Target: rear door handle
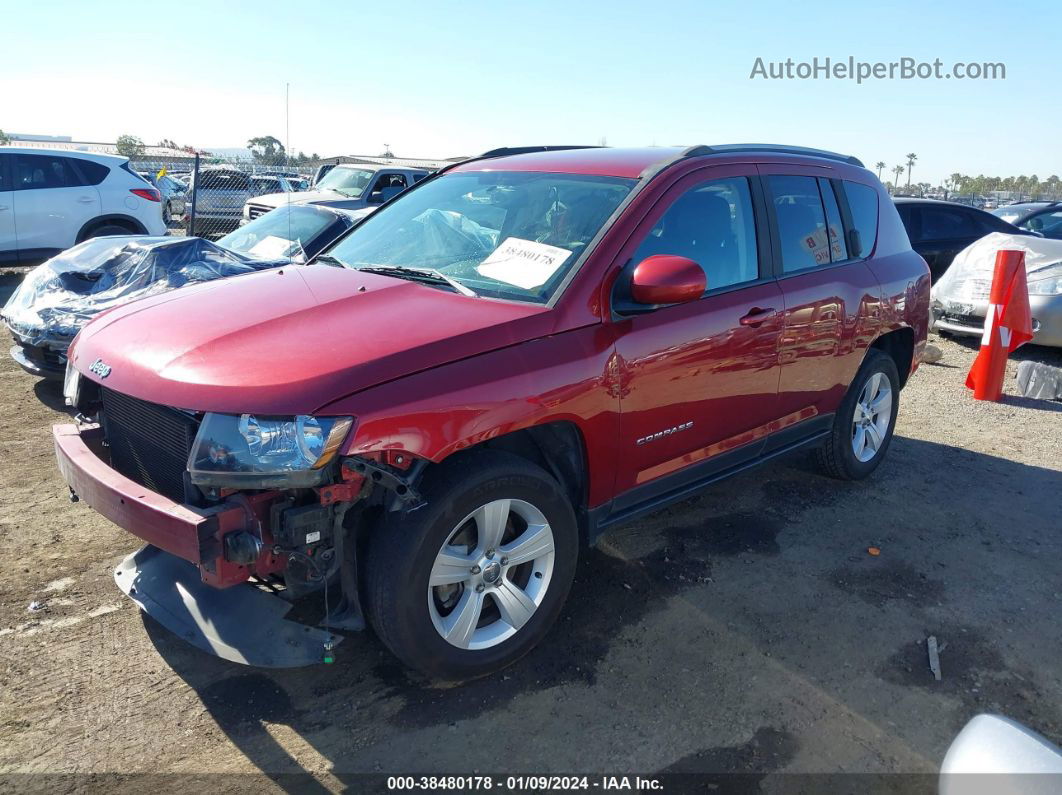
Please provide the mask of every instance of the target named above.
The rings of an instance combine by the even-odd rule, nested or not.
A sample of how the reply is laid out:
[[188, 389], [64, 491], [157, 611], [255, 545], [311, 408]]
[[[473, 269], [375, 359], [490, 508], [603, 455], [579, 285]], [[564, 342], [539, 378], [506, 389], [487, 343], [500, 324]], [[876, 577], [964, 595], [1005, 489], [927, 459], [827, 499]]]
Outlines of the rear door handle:
[[92, 203], [96, 200], [91, 197], [87, 196], [81, 196], [76, 200], [80, 203]]
[[9, 206], [5, 205], [0, 205], [0, 211], [4, 211], [9, 209]]
[[742, 326], [758, 326], [776, 312], [774, 308], [767, 308], [753, 307], [748, 313], [741, 317], [739, 321]]

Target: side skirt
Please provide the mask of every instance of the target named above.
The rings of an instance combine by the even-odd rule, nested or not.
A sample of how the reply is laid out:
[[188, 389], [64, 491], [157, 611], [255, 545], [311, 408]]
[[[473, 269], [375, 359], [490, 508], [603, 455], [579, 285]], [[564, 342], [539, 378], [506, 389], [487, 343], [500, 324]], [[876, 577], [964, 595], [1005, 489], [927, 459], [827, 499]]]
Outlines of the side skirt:
[[626, 504], [617, 510], [615, 500], [588, 511], [588, 540], [592, 545], [602, 533], [612, 526], [634, 520], [686, 498], [709, 485], [758, 466], [766, 462], [795, 451], [813, 446], [823, 441], [831, 431], [834, 419], [834, 413], [820, 415], [768, 437], [765, 451], [751, 460], [745, 450], [737, 449], [668, 476], [663, 477], [637, 488], [637, 492], [645, 491], [645, 497], [633, 503], [623, 500]]

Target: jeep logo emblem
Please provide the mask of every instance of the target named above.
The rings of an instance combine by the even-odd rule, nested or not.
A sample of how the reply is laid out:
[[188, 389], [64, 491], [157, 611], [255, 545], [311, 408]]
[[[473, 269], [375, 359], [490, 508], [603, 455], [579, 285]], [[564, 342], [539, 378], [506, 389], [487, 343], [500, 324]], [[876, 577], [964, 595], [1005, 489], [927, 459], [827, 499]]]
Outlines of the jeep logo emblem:
[[103, 362], [99, 357], [89, 368], [90, 372], [94, 373], [102, 379], [107, 377], [111, 372], [111, 367]]

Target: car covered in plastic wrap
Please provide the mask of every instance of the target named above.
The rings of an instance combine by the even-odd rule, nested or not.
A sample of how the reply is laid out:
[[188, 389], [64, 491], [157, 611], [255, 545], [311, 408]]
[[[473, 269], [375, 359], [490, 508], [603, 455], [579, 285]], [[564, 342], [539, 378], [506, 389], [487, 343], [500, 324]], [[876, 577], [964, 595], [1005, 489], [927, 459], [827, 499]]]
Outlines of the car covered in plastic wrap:
[[999, 250], [1019, 250], [1025, 253], [1026, 276], [1034, 336], [1031, 343], [1062, 348], [1062, 241], [1031, 236], [993, 233], [973, 243], [958, 254], [952, 264], [932, 289], [931, 312], [935, 330], [959, 335], [982, 336], [987, 312], [996, 256]]
[[364, 213], [316, 207], [295, 206], [281, 208], [238, 229], [216, 243], [195, 237], [115, 236], [91, 239], [65, 251], [30, 271], [3, 308], [2, 317], [15, 341], [9, 353], [23, 369], [35, 376], [60, 379], [65, 372], [67, 347], [81, 328], [97, 315], [113, 307], [188, 285], [307, 261], [351, 228]]

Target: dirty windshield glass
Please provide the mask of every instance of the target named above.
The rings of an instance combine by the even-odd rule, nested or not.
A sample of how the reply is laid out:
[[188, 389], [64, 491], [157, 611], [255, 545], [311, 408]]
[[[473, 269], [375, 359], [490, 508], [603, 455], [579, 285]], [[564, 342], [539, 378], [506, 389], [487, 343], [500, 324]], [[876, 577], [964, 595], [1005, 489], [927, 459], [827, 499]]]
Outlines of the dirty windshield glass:
[[352, 198], [356, 198], [360, 196], [369, 184], [375, 172], [367, 170], [340, 167], [336, 166], [315, 186], [320, 190], [332, 190]]
[[391, 267], [436, 270], [480, 295], [543, 302], [548, 301], [578, 257], [635, 184], [633, 179], [548, 173], [473, 172], [448, 174], [426, 183], [371, 216], [327, 254], [352, 268]]

